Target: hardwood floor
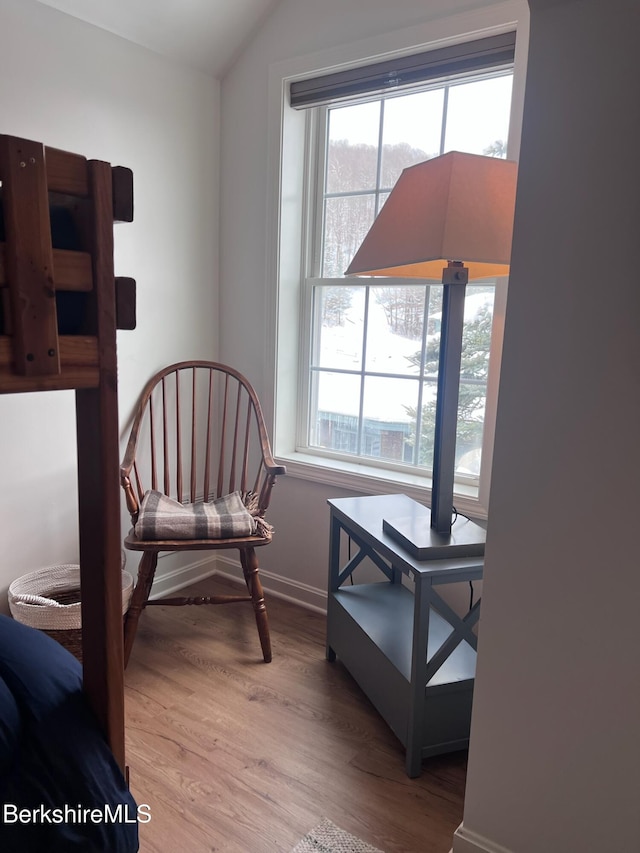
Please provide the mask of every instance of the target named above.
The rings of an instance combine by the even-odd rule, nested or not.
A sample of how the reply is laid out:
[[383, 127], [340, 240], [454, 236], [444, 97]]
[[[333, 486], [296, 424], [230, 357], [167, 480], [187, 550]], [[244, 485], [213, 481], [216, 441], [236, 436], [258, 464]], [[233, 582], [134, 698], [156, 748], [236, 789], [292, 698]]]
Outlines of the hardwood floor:
[[[287, 853], [303, 835], [324, 817], [387, 853], [449, 853], [453, 832], [461, 821], [467, 754], [458, 753], [426, 761], [421, 779], [411, 780], [405, 774], [402, 747], [340, 663], [325, 662], [325, 617], [279, 599], [267, 599], [274, 655], [272, 664], [263, 664], [252, 610], [243, 605], [172, 607], [149, 607], [143, 614], [126, 676], [127, 750], [131, 789], [138, 802], [150, 805], [151, 822], [140, 825], [141, 853], [157, 853], [221, 851], [225, 853]], [[234, 587], [218, 577], [191, 587], [188, 594], [205, 595]]]

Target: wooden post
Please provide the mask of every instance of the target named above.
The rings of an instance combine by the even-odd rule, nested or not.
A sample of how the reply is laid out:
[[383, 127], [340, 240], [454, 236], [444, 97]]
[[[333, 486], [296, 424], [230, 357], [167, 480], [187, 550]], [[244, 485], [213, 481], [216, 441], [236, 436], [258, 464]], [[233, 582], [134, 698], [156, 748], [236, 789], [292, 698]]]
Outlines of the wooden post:
[[117, 397], [116, 308], [113, 262], [113, 210], [111, 168], [107, 163], [89, 161], [89, 188], [93, 203], [94, 220], [91, 226], [94, 289], [92, 320], [99, 343], [99, 387], [76, 391], [76, 414], [78, 465], [80, 556], [82, 601], [84, 684], [90, 703], [101, 721], [117, 761], [124, 770], [123, 624], [122, 615], [119, 468], [119, 434]]

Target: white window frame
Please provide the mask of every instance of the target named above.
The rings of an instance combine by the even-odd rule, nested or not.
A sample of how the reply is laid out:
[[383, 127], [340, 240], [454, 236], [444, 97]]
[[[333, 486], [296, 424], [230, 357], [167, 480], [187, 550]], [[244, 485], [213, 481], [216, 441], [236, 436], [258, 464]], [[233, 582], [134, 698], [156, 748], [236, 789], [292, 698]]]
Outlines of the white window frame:
[[[402, 492], [429, 504], [431, 481], [423, 472], [401, 472], [361, 457], [337, 458], [299, 443], [300, 427], [305, 418], [306, 395], [300, 381], [305, 382], [305, 356], [309, 346], [310, 287], [305, 286], [306, 272], [312, 267], [308, 255], [314, 242], [306, 232], [309, 205], [316, 202], [317, 174], [305, 168], [305, 154], [310, 148], [309, 134], [317, 132], [304, 112], [291, 109], [286, 98], [290, 82], [319, 73], [336, 70], [516, 29], [517, 33], [508, 157], [517, 160], [519, 151], [528, 33], [528, 6], [525, 0], [513, 0], [470, 13], [438, 20], [373, 39], [272, 65], [269, 77], [269, 172], [267, 254], [268, 286], [271, 290], [273, 311], [267, 348], [267, 384], [273, 387], [273, 410], [267, 412], [273, 419], [274, 450], [277, 458], [287, 465], [288, 475], [364, 493], [385, 493]], [[497, 285], [491, 348], [493, 366], [488, 379], [487, 400], [497, 400], [501, 351], [507, 288], [505, 278]], [[483, 472], [479, 486], [456, 483], [456, 509], [477, 518], [486, 518], [491, 478]], [[490, 473], [495, 425], [495, 405], [487, 405], [483, 445], [483, 468]]]

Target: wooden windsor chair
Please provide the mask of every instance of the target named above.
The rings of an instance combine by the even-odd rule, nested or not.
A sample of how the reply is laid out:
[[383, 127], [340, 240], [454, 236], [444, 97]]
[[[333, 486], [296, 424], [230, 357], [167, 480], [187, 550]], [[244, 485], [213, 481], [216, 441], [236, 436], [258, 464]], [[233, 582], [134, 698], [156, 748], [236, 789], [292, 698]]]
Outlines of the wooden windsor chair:
[[[271, 542], [271, 529], [264, 519], [277, 475], [285, 474], [286, 468], [274, 462], [259, 400], [247, 378], [227, 365], [208, 361], [186, 361], [166, 367], [151, 378], [143, 390], [135, 413], [130, 436], [120, 471], [128, 509], [134, 526], [123, 542], [127, 549], [143, 552], [129, 610], [125, 621], [124, 652], [126, 666], [133, 645], [141, 612], [148, 605], [190, 605], [252, 602], [264, 661], [269, 663], [272, 657], [267, 615], [255, 549]], [[223, 538], [202, 538], [201, 528], [190, 538], [148, 538], [141, 538], [136, 531], [145, 496], [157, 492], [196, 514], [209, 502], [238, 491], [259, 528], [250, 534]], [[159, 553], [213, 549], [238, 549], [248, 594], [169, 598], [149, 600]]]

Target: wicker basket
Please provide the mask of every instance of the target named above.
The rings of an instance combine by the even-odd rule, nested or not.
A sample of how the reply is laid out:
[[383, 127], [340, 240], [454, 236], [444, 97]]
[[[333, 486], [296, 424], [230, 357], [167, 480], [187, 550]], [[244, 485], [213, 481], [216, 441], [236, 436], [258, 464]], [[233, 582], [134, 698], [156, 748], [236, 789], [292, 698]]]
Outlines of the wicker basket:
[[[10, 584], [8, 595], [10, 611], [14, 619], [24, 624], [41, 630], [57, 641], [82, 661], [81, 597], [80, 592], [80, 568], [77, 564], [47, 567], [21, 576]], [[122, 570], [122, 612], [124, 617], [128, 608], [133, 588], [133, 577], [127, 572]]]

